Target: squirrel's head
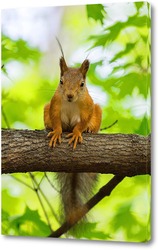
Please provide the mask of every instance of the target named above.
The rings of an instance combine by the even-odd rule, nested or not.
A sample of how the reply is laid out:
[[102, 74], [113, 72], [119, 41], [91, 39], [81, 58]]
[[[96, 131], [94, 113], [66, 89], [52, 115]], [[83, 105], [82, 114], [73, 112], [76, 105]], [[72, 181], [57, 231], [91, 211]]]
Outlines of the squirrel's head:
[[59, 88], [60, 92], [62, 95], [64, 100], [70, 102], [74, 102], [78, 100], [84, 93], [86, 90], [86, 74], [89, 68], [89, 62], [87, 59], [83, 61], [83, 62], [79, 68], [74, 68], [68, 67], [64, 58], [65, 57], [61, 57], [60, 62], [60, 79]]

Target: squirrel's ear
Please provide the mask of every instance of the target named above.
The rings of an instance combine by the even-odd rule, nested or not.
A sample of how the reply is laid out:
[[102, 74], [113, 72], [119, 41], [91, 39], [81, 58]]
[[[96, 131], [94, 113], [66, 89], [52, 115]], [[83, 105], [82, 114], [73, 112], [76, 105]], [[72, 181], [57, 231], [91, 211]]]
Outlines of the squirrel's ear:
[[60, 64], [61, 76], [63, 76], [64, 72], [67, 71], [68, 68], [66, 63], [64, 57], [61, 57], [60, 60]]
[[87, 60], [83, 60], [85, 61], [83, 62], [80, 68], [81, 72], [85, 78], [87, 72], [89, 68], [90, 63], [89, 60], [85, 59]]

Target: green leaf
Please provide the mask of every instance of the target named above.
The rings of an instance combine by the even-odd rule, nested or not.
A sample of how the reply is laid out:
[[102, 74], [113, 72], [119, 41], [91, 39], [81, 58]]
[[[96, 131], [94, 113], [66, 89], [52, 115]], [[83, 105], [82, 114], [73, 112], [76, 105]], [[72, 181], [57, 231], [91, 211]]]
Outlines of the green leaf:
[[9, 213], [5, 211], [2, 209], [2, 218], [1, 216], [2, 222], [7, 220], [8, 222], [9, 217]]
[[126, 96], [128, 94], [132, 94], [133, 91], [136, 86], [139, 90], [139, 94], [144, 94], [142, 95], [146, 98], [148, 93], [149, 85], [149, 83], [148, 74], [139, 74], [135, 72], [133, 72], [121, 77], [120, 78], [120, 83], [121, 81], [120, 87], [120, 91], [119, 96], [122, 98]]
[[150, 231], [148, 227], [149, 227], [149, 220], [148, 223], [142, 223], [142, 222], [138, 220], [138, 218], [135, 213], [132, 212], [132, 203], [127, 203], [125, 204], [120, 206], [117, 211], [111, 222], [111, 225], [114, 231], [116, 232], [121, 230], [125, 233], [127, 241], [130, 239], [130, 241], [138, 241], [138, 242], [142, 241], [146, 241], [150, 239]]
[[147, 21], [148, 17], [146, 15], [142, 16], [138, 16], [136, 13], [136, 15], [129, 17], [127, 21], [127, 26], [129, 26], [142, 27], [147, 25]]
[[122, 228], [125, 232], [128, 238], [133, 238], [131, 237], [135, 234], [134, 229], [139, 224], [136, 218], [133, 214], [131, 210], [131, 204], [129, 203], [126, 204], [121, 206], [120, 207], [117, 212], [113, 219], [112, 224], [113, 229], [116, 231], [117, 231]]
[[121, 70], [123, 69], [124, 70], [128, 70], [128, 72], [134, 72], [136, 67], [136, 65], [130, 62], [131, 63], [125, 63], [123, 66], [121, 65], [113, 67], [113, 69], [112, 74], [116, 73]]
[[100, 35], [94, 35], [89, 37], [90, 40], [94, 40], [95, 42], [93, 46], [93, 47], [100, 46], [104, 46], [108, 43], [114, 41], [118, 36], [121, 30], [123, 29], [124, 25], [122, 22], [118, 22], [113, 25], [105, 29], [104, 33]]
[[144, 4], [144, 2], [136, 2], [134, 3], [137, 9], [138, 12], [140, 9]]
[[13, 228], [20, 233], [18, 234], [20, 235], [24, 235], [41, 236], [47, 236], [50, 234], [50, 230], [47, 224], [41, 220], [41, 219], [37, 210], [32, 210], [28, 207], [27, 206], [24, 213], [22, 216], [18, 216], [14, 218], [12, 218], [10, 225]]
[[128, 21], [122, 22], [117, 22], [110, 26], [105, 28], [103, 34], [95, 35], [89, 37], [90, 40], [94, 40], [95, 42], [93, 46], [93, 47], [98, 46], [104, 46], [109, 43], [112, 42], [117, 39], [121, 32], [122, 31], [126, 28], [131, 27], [135, 27], [137, 28], [142, 27], [146, 27], [144, 26], [150, 27], [150, 19], [149, 17], [145, 15], [143, 16], [138, 16], [137, 14], [133, 16], [131, 16], [126, 20]]
[[97, 230], [97, 223], [83, 222], [82, 222], [75, 236], [78, 238], [82, 238], [91, 239], [95, 240], [93, 239], [105, 240], [110, 238], [110, 235], [109, 234], [105, 234], [104, 232]]
[[144, 116], [141, 122], [140, 126], [136, 131], [135, 129], [135, 133], [146, 136], [150, 134], [149, 121], [149, 119], [145, 116]]
[[106, 13], [103, 5], [101, 4], [91, 4], [93, 5], [88, 5], [86, 6], [87, 10], [87, 14], [88, 18], [91, 18], [95, 20], [96, 21], [100, 21], [101, 23], [102, 24], [103, 24], [104, 18]]
[[5, 211], [2, 209], [1, 215], [2, 225], [2, 234], [4, 235], [8, 234], [9, 222], [9, 217], [10, 219], [9, 213]]
[[133, 50], [136, 45], [136, 42], [132, 43], [127, 43], [125, 49], [116, 54], [111, 60], [110, 63], [111, 61], [111, 63], [116, 61], [116, 60], [121, 58], [122, 57], [126, 55], [132, 50]]

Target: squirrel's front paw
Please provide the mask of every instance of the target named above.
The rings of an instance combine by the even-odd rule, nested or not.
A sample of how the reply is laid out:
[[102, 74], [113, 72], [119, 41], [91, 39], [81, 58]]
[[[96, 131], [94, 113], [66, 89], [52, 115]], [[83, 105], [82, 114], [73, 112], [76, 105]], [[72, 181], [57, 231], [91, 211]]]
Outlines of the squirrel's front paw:
[[57, 130], [57, 129], [53, 131], [48, 133], [47, 137], [51, 137], [49, 144], [50, 147], [53, 147], [51, 146], [55, 147], [57, 142], [60, 144], [61, 142], [61, 137], [62, 131], [61, 130]]
[[77, 131], [73, 131], [73, 132], [67, 135], [66, 138], [68, 138], [72, 137], [69, 141], [68, 145], [69, 144], [70, 146], [73, 142], [74, 144], [73, 145], [73, 149], [75, 149], [77, 145], [77, 143], [82, 143], [83, 139], [81, 133], [82, 132]]

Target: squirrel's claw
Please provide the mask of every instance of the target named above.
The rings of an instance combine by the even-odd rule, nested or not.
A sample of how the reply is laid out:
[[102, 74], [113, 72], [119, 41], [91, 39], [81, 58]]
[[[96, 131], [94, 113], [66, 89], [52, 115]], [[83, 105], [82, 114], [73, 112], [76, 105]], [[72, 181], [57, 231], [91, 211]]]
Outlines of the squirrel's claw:
[[53, 147], [51, 146], [55, 147], [57, 142], [60, 144], [61, 142], [61, 134], [55, 131], [51, 131], [53, 132], [48, 132], [50, 133], [46, 136], [49, 137], [53, 137], [50, 139], [49, 146], [49, 147]]
[[78, 142], [81, 143], [82, 143], [83, 139], [81, 133], [73, 133], [75, 132], [69, 134], [65, 137], [68, 138], [73, 137], [69, 140], [68, 144], [71, 145], [73, 142], [74, 144], [73, 145], [73, 149], [77, 149], [76, 148]]
[[85, 132], [90, 133], [94, 133], [93, 129], [89, 127], [88, 127]]

